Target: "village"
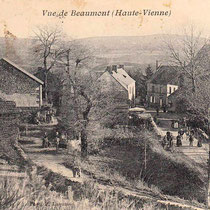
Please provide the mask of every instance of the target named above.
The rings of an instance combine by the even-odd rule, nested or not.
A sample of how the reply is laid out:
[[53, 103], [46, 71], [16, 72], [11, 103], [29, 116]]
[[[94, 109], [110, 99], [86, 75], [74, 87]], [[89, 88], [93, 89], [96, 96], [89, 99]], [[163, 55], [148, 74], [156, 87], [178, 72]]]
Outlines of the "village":
[[[160, 60], [155, 60], [145, 66], [143, 70], [139, 67], [126, 62], [104, 62], [99, 64], [100, 58], [83, 45], [76, 41], [67, 42], [63, 41], [59, 30], [46, 27], [38, 29], [32, 42], [35, 66], [32, 70], [24, 68], [19, 59], [9, 59], [14, 51], [6, 51], [7, 56], [0, 58], [0, 114], [1, 122], [0, 169], [1, 177], [10, 177], [17, 190], [10, 203], [5, 202], [10, 196], [0, 201], [5, 210], [20, 205], [17, 209], [22, 209], [32, 206], [48, 206], [47, 209], [53, 209], [58, 204], [64, 209], [90, 209], [95, 205], [98, 209], [109, 208], [118, 205], [117, 209], [124, 209], [130, 205], [131, 209], [203, 209], [209, 198], [209, 119], [209, 53], [210, 45], [206, 43], [194, 50], [195, 44], [191, 39], [183, 48], [189, 54], [183, 59], [177, 56], [175, 46], [169, 45], [169, 51], [175, 60], [173, 64], [162, 64]], [[14, 183], [15, 179], [22, 180], [29, 180], [35, 187], [22, 186], [25, 194], [19, 196], [19, 185]], [[6, 41], [10, 48], [14, 41], [12, 36], [8, 31]], [[38, 194], [26, 199], [27, 192], [32, 192], [37, 190]], [[22, 196], [27, 200], [24, 204], [21, 200]], [[198, 53], [192, 55], [190, 49]], [[46, 193], [48, 197], [39, 196]], [[3, 180], [2, 185], [8, 181]]]

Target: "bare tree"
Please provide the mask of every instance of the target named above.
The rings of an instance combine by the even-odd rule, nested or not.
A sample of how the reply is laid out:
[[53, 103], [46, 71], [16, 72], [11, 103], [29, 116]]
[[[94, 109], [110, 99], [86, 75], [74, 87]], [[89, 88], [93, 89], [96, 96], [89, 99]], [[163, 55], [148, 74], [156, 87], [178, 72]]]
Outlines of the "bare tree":
[[113, 105], [117, 97], [112, 90], [112, 93], [104, 92], [98, 79], [98, 75], [92, 70], [94, 65], [94, 58], [91, 52], [83, 46], [72, 41], [69, 45], [65, 45], [65, 51], [60, 58], [59, 63], [62, 66], [66, 69], [64, 77], [64, 85], [62, 105], [62, 111], [61, 115], [62, 123], [66, 128], [74, 131], [81, 134], [81, 153], [82, 157], [86, 157], [87, 155], [89, 133], [91, 133], [95, 126], [104, 126], [111, 122], [115, 121], [116, 122], [118, 115]]
[[203, 70], [202, 66], [201, 65], [201, 60], [199, 54], [204, 47], [208, 44], [208, 40], [204, 38], [202, 38], [202, 34], [200, 31], [196, 31], [195, 27], [192, 24], [189, 28], [185, 28], [182, 36], [177, 36], [174, 40], [170, 40], [165, 42], [169, 51], [170, 59], [170, 60], [172, 64], [180, 67], [182, 74], [184, 74], [190, 81], [192, 89], [191, 88], [192, 92], [194, 92], [196, 88], [196, 82], [198, 77], [202, 74]]
[[79, 45], [72, 42], [72, 43], [67, 45], [62, 49], [63, 53], [59, 60], [59, 64], [65, 68], [64, 83], [64, 94], [62, 104], [62, 118], [64, 122], [68, 124], [68, 127], [72, 127], [74, 131], [75, 130], [81, 133], [81, 151], [82, 157], [87, 157], [87, 133], [86, 129], [89, 122], [89, 114], [91, 109], [93, 105], [92, 98], [93, 94], [91, 93], [93, 89], [93, 85], [91, 75], [89, 70], [90, 66], [91, 55], [84, 47]]
[[[210, 47], [208, 41], [208, 39], [202, 38], [201, 33], [196, 31], [194, 26], [191, 25], [188, 31], [186, 28], [184, 31], [184, 35], [180, 42], [176, 40], [177, 47], [175, 47], [175, 44], [171, 42], [166, 43], [168, 47], [172, 63], [180, 67], [181, 71], [185, 77], [189, 79], [190, 85], [185, 83], [185, 89], [179, 92], [183, 95], [179, 96], [179, 97], [184, 99], [187, 103], [188, 109], [194, 117], [198, 118], [206, 123], [207, 127], [207, 133], [209, 137], [209, 121], [210, 99], [210, 75], [209, 71], [210, 65], [209, 59]], [[210, 204], [210, 141], [209, 143], [209, 157], [208, 170], [207, 193], [206, 204], [208, 209]]]
[[35, 36], [35, 41], [34, 52], [36, 57], [38, 58], [42, 65], [42, 67], [44, 74], [44, 89], [45, 99], [47, 103], [48, 101], [48, 89], [47, 78], [49, 71], [51, 71], [55, 65], [58, 59], [61, 55], [63, 52], [63, 50], [59, 48], [59, 43], [62, 35], [61, 31], [58, 27], [54, 28], [46, 26], [42, 26], [37, 28], [35, 32], [34, 30]]

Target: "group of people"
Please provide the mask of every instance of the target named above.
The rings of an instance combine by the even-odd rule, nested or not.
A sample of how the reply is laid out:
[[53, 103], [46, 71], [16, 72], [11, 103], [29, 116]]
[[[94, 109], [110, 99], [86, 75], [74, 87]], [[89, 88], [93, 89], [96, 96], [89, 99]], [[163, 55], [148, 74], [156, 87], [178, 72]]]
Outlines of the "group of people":
[[[162, 141], [162, 145], [164, 149], [169, 149], [173, 147], [174, 146], [173, 141], [174, 138], [172, 134], [168, 131], [164, 137]], [[178, 132], [178, 134], [176, 138], [176, 145], [177, 147], [181, 147], [182, 146], [182, 142], [184, 134], [185, 134], [184, 130], [180, 129]], [[189, 146], [193, 146], [194, 139], [194, 135], [193, 132], [189, 132], [189, 134], [187, 134], [189, 141]], [[202, 147], [202, 141], [199, 137], [197, 144], [198, 147]]]
[[48, 136], [46, 131], [44, 134], [44, 135], [42, 143], [42, 147], [45, 148], [51, 147], [52, 145], [52, 143], [54, 143], [56, 147], [56, 152], [58, 152], [60, 141], [60, 137], [59, 132], [57, 132], [55, 133], [54, 142], [49, 141]]
[[55, 111], [53, 110], [46, 110], [44, 111], [40, 111], [35, 114], [33, 118], [33, 123], [38, 125], [42, 123], [54, 123], [55, 119]]

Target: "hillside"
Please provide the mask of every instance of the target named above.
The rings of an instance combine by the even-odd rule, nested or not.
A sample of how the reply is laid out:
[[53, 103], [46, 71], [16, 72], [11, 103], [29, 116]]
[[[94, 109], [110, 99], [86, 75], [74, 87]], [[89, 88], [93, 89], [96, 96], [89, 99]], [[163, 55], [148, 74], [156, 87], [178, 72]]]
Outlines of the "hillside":
[[[95, 66], [103, 66], [108, 64], [119, 63], [129, 65], [135, 67], [141, 67], [143, 70], [150, 63], [154, 69], [155, 65], [155, 61], [158, 60], [162, 64], [167, 63], [167, 50], [165, 44], [168, 40], [176, 40], [175, 43], [182, 38], [182, 36], [172, 35], [165, 35], [157, 34], [159, 35], [139, 36], [129, 36], [121, 37], [123, 36], [105, 37], [97, 37], [87, 38], [75, 40], [75, 42], [85, 46], [86, 48], [91, 50], [93, 54], [96, 58]], [[13, 38], [7, 39], [0, 36], [0, 57], [7, 57], [22, 67], [31, 72], [34, 72], [40, 64], [34, 56], [32, 52], [33, 46], [33, 39], [19, 38]]]

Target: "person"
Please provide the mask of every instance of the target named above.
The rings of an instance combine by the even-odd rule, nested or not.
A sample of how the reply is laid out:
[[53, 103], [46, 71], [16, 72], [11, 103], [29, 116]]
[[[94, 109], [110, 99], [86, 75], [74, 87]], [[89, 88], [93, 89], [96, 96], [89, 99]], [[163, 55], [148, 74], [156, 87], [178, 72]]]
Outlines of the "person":
[[44, 134], [42, 145], [43, 148], [47, 148], [49, 143], [48, 141], [48, 137], [46, 131]]
[[165, 137], [164, 137], [162, 141], [162, 146], [165, 150], [167, 143], [167, 141]]
[[184, 133], [185, 133], [183, 129], [181, 128], [180, 130], [179, 128], [178, 135], [180, 135], [182, 141], [183, 139]]
[[170, 132], [168, 131], [165, 136], [164, 135], [163, 142], [162, 143], [164, 149], [167, 145], [169, 148], [173, 146], [173, 138]]
[[178, 134], [177, 137], [177, 142], [176, 143], [177, 147], [183, 146], [182, 145], [182, 138], [180, 134]]
[[76, 176], [80, 177], [81, 175], [81, 168], [80, 170], [81, 166], [81, 161], [78, 155], [74, 155], [76, 154], [75, 150], [73, 153], [73, 165], [72, 170], [74, 179]]
[[47, 111], [46, 118], [46, 122], [49, 123], [50, 123], [50, 111]]
[[156, 108], [157, 116], [159, 116], [159, 106], [157, 104]]
[[189, 135], [189, 139], [190, 145], [188, 146], [193, 146], [193, 140], [194, 142], [193, 135], [191, 134]]
[[173, 144], [173, 138], [170, 132], [168, 131], [166, 134], [167, 140], [169, 143], [170, 148]]
[[56, 152], [58, 152], [60, 140], [59, 133], [57, 132], [56, 131], [55, 138]]
[[165, 104], [161, 107], [163, 108], [163, 112], [166, 113], [166, 105]]
[[202, 147], [202, 139], [200, 138], [198, 138], [197, 147]]

